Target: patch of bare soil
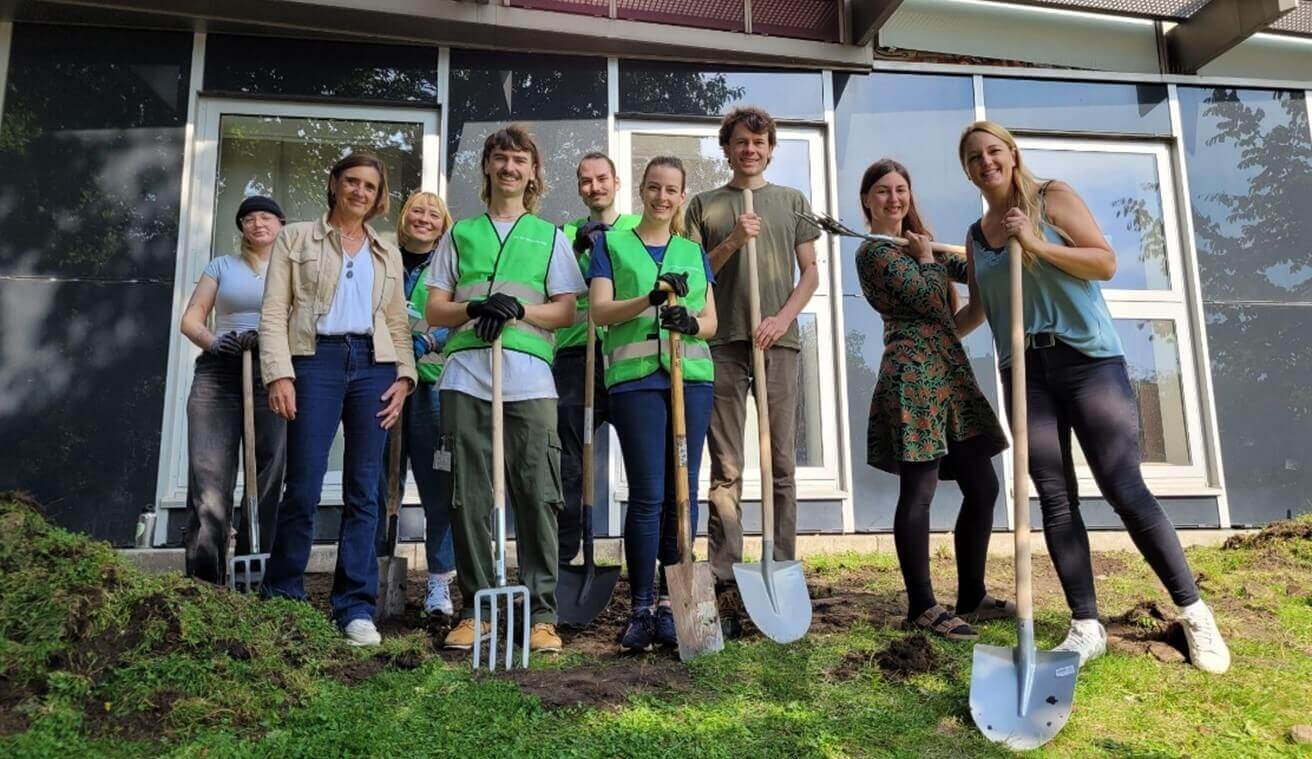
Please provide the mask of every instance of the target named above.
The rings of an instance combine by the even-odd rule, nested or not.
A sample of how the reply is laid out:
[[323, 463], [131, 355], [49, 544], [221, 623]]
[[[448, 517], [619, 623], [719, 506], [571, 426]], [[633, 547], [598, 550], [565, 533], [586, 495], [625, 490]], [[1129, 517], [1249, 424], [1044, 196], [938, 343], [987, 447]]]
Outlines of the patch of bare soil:
[[1188, 646], [1181, 623], [1153, 601], [1142, 601], [1125, 613], [1109, 618], [1106, 627], [1108, 635], [1108, 645], [1115, 650], [1132, 654], [1149, 653], [1166, 663], [1182, 663], [1187, 661]]
[[165, 689], [153, 693], [146, 708], [127, 714], [116, 714], [102, 702], [90, 700], [84, 705], [84, 725], [92, 736], [106, 738], [110, 737], [135, 741], [154, 741], [159, 738], [161, 726], [173, 709], [175, 702], [186, 696], [180, 691]]
[[1255, 534], [1237, 535], [1228, 538], [1223, 545], [1224, 549], [1229, 550], [1257, 548], [1276, 543], [1303, 540], [1312, 540], [1312, 521], [1302, 520], [1283, 520], [1271, 523]]
[[647, 693], [664, 694], [689, 692], [692, 688], [692, 681], [687, 669], [676, 660], [665, 657], [623, 657], [595, 668], [547, 669], [515, 670], [504, 677], [516, 683], [524, 692], [538, 697], [544, 707], [557, 708], [579, 706], [612, 709], [623, 706], [630, 695]]
[[0, 737], [24, 732], [29, 727], [29, 719], [23, 714], [19, 713], [18, 708], [25, 698], [25, 694], [18, 689], [13, 687], [7, 678], [0, 676]]
[[844, 654], [837, 664], [827, 672], [829, 679], [840, 682], [852, 680], [857, 678], [870, 669], [873, 664], [876, 656], [875, 652], [864, 650], [852, 650]]
[[940, 663], [938, 655], [926, 638], [917, 635], [896, 639], [875, 656], [875, 661], [886, 676], [896, 680], [901, 680], [916, 674], [929, 672], [938, 669]]

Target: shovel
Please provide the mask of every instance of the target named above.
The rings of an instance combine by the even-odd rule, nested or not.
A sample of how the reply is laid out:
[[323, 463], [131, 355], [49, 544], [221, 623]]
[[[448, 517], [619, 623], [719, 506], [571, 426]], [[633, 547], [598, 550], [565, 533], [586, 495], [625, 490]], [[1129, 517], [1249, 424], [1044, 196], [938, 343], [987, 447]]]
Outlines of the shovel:
[[496, 546], [495, 571], [497, 586], [478, 591], [474, 597], [474, 616], [473, 669], [479, 669], [483, 643], [484, 605], [488, 606], [488, 620], [490, 628], [487, 638], [489, 672], [496, 670], [498, 655], [497, 641], [500, 634], [499, 619], [501, 607], [506, 606], [505, 647], [505, 670], [514, 668], [515, 616], [516, 606], [521, 606], [522, 628], [522, 667], [527, 668], [529, 663], [530, 613], [529, 591], [525, 585], [507, 586], [506, 567], [505, 474], [504, 449], [504, 430], [502, 388], [502, 340], [499, 334], [491, 346], [493, 384], [492, 417], [492, 453], [493, 507], [496, 526]]
[[1015, 574], [1016, 582], [1018, 645], [1014, 648], [977, 644], [974, 650], [969, 704], [975, 724], [988, 739], [1017, 751], [1037, 748], [1048, 742], [1060, 731], [1070, 717], [1080, 658], [1076, 652], [1036, 651], [1034, 636], [1028, 489], [1028, 449], [1024, 328], [1022, 308], [1022, 250], [1014, 237], [1008, 242], [1011, 305], [1012, 387], [1011, 421], [1013, 437]]
[[399, 534], [399, 516], [405, 477], [402, 465], [402, 437], [404, 433], [403, 419], [399, 417], [390, 432], [388, 458], [388, 489], [385, 516], [386, 524], [385, 547], [378, 559], [379, 573], [378, 593], [375, 616], [379, 620], [391, 619], [403, 615], [406, 601], [406, 578], [408, 570], [407, 558], [395, 555]]
[[255, 443], [255, 436], [252, 351], [246, 349], [242, 354], [243, 407], [243, 466], [244, 472], [243, 495], [243, 511], [247, 522], [249, 539], [248, 554], [232, 556], [228, 562], [227, 582], [231, 589], [252, 593], [259, 589], [271, 554], [260, 552], [258, 503], [259, 499]]
[[608, 605], [620, 575], [620, 567], [596, 567], [594, 558], [593, 501], [593, 397], [595, 385], [595, 327], [589, 316], [586, 349], [584, 392], [585, 396], [583, 434], [582, 491], [581, 515], [583, 531], [583, 563], [582, 567], [565, 564], [560, 565], [557, 589], [558, 618], [562, 623], [580, 626], [590, 625]]
[[[674, 482], [677, 512], [679, 563], [664, 567], [675, 625], [680, 659], [687, 661], [703, 654], [719, 652], [723, 649], [723, 639], [710, 564], [694, 562], [692, 543], [688, 455], [680, 333], [670, 330], [669, 335], [671, 389], [671, 409], [673, 436]], [[677, 297], [671, 291], [667, 296], [667, 304], [677, 305]]]
[[[780, 643], [789, 643], [802, 637], [808, 631], [812, 617], [812, 606], [801, 562], [792, 560], [776, 562], [773, 557], [774, 516], [771, 438], [770, 433], [764, 351], [753, 342], [753, 389], [758, 415], [763, 531], [761, 560], [759, 564], [743, 562], [735, 563], [733, 569], [744, 607], [755, 624], [766, 636]], [[751, 322], [753, 335], [761, 321], [756, 241], [753, 237], [747, 244]], [[753, 195], [751, 189], [744, 189], [745, 213], [754, 213]]]

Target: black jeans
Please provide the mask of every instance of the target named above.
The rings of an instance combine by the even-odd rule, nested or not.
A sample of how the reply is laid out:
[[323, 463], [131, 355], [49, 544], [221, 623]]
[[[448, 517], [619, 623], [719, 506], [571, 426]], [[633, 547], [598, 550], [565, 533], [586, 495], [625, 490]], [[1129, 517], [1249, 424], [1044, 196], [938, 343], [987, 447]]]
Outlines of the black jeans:
[[[566, 563], [573, 559], [580, 548], [583, 530], [581, 517], [583, 436], [584, 432], [584, 382], [586, 370], [586, 347], [570, 347], [557, 352], [553, 364], [553, 374], [557, 390], [557, 429], [561, 444], [560, 466], [564, 501], [558, 524], [559, 548], [559, 562]], [[609, 419], [607, 394], [604, 382], [604, 363], [598, 341], [595, 369], [593, 420], [594, 447], [598, 428]]]
[[[1179, 607], [1198, 601], [1198, 591], [1175, 530], [1163, 508], [1146, 486], [1140, 468], [1139, 417], [1123, 356], [1094, 359], [1058, 341], [1054, 347], [1026, 350], [1029, 459], [1029, 470], [1040, 500], [1046, 542], [1074, 619], [1097, 619], [1097, 605], [1087, 532], [1079, 508], [1069, 439], [1073, 430], [1100, 490], [1125, 525], [1134, 543]], [[1004, 393], [1010, 413], [1011, 399], [1011, 373], [1009, 368], [1003, 371]]]

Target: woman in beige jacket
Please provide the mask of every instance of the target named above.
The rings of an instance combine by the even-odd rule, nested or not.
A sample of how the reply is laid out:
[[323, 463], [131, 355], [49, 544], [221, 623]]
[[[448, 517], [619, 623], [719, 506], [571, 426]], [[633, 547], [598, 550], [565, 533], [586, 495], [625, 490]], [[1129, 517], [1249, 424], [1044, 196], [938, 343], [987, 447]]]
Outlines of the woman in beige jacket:
[[366, 222], [388, 210], [388, 187], [384, 163], [369, 153], [353, 153], [338, 161], [331, 170], [327, 190], [329, 210], [320, 220], [287, 225], [275, 244], [269, 266], [260, 322], [261, 365], [272, 411], [287, 420], [287, 475], [271, 557], [262, 588], [265, 595], [305, 600], [303, 576], [309, 558], [328, 455], [339, 423], [344, 429], [343, 509], [331, 601], [334, 619], [353, 645], [377, 645], [381, 639], [373, 623], [378, 583], [375, 535], [380, 509], [377, 484], [382, 471], [386, 431], [397, 421], [406, 396], [415, 386], [416, 372], [404, 300], [403, 265], [397, 248], [381, 240]]

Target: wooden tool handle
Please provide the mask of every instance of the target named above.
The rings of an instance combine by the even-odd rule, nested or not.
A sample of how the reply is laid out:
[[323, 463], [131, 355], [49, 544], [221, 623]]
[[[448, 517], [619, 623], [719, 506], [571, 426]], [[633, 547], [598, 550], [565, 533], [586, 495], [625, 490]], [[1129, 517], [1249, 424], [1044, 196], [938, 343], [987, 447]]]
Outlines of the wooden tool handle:
[[582, 504], [585, 509], [594, 505], [593, 422], [596, 362], [595, 361], [596, 343], [595, 324], [589, 314], [587, 325], [585, 371], [584, 386], [584, 413], [582, 463]]
[[[693, 559], [691, 525], [691, 514], [685, 409], [684, 387], [682, 370], [681, 333], [669, 329], [670, 372], [671, 382], [671, 410], [673, 437], [673, 455], [676, 467], [675, 476], [676, 515], [678, 522], [678, 547], [681, 564], [691, 564]], [[679, 303], [674, 292], [667, 292], [667, 305], [674, 306]]]
[[[258, 494], [255, 434], [253, 358], [251, 351], [247, 350], [242, 352], [243, 404], [243, 459], [245, 500], [249, 506], [258, 502]], [[258, 546], [252, 546], [251, 551], [258, 552]]]
[[1032, 619], [1033, 613], [1032, 599], [1029, 500], [1025, 334], [1022, 279], [1023, 267], [1023, 252], [1018, 240], [1012, 236], [1007, 243], [1010, 286], [1011, 350], [1011, 423], [1013, 442], [1013, 510], [1017, 607], [1019, 619]]
[[[762, 502], [763, 538], [764, 543], [773, 544], [774, 533], [773, 470], [765, 362], [765, 352], [756, 345], [755, 335], [761, 321], [759, 274], [756, 239], [750, 238], [747, 244], [747, 254], [749, 281], [750, 322], [752, 334], [753, 388], [758, 418], [758, 444], [760, 456], [759, 464]], [[744, 189], [745, 213], [754, 214], [754, 203], [752, 189]]]
[[403, 413], [393, 425], [389, 432], [388, 479], [388, 490], [386, 508], [386, 516], [389, 520], [399, 516], [404, 477], [402, 469], [402, 459]]

